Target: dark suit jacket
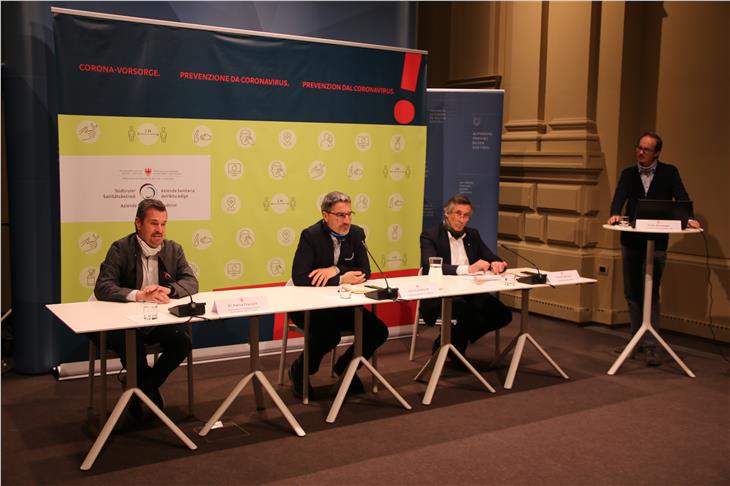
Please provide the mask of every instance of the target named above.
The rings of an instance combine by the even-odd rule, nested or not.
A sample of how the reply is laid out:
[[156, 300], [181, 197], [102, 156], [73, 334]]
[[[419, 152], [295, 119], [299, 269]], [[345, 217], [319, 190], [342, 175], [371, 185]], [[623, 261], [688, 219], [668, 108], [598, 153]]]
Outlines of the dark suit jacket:
[[[126, 297], [132, 290], [141, 288], [143, 276], [141, 257], [141, 251], [134, 232], [112, 244], [100, 268], [100, 273], [95, 285], [94, 294], [98, 300], [126, 302]], [[158, 278], [159, 284], [171, 288], [171, 298], [177, 298], [198, 292], [198, 281], [185, 258], [182, 247], [177, 243], [171, 240], [165, 240], [164, 245], [158, 255]], [[165, 273], [168, 273], [170, 278], [166, 278]]]
[[371, 271], [367, 253], [363, 244], [365, 237], [364, 231], [360, 226], [352, 225], [347, 236], [342, 240], [339, 261], [334, 263], [334, 245], [326, 224], [321, 220], [302, 231], [295, 254], [292, 269], [292, 278], [295, 285], [300, 286], [311, 286], [311, 278], [307, 275], [315, 269], [329, 267], [335, 265], [341, 271], [327, 282], [327, 286], [338, 285], [340, 275], [350, 271], [362, 271], [369, 278]]
[[[625, 213], [631, 221], [635, 220], [636, 207], [638, 199], [665, 200], [689, 200], [689, 196], [682, 182], [678, 169], [673, 165], [658, 161], [656, 170], [648, 191], [645, 192], [638, 169], [633, 165], [624, 169], [620, 177], [611, 205], [611, 215], [620, 215], [625, 203]], [[642, 233], [633, 233], [621, 232], [621, 241], [625, 246], [644, 247], [648, 238], [655, 239], [656, 249], [663, 250], [667, 249], [668, 235], [653, 235]]]
[[[444, 258], [443, 271], [444, 275], [456, 275], [457, 265], [451, 265], [451, 253], [447, 230], [443, 224], [421, 232], [420, 240], [422, 273], [427, 275], [429, 267], [429, 257], [437, 256]], [[469, 264], [481, 259], [489, 262], [502, 261], [499, 257], [492, 252], [482, 240], [478, 230], [467, 227], [463, 241]], [[433, 325], [440, 314], [440, 299], [428, 299], [421, 302], [421, 314], [428, 325]]]

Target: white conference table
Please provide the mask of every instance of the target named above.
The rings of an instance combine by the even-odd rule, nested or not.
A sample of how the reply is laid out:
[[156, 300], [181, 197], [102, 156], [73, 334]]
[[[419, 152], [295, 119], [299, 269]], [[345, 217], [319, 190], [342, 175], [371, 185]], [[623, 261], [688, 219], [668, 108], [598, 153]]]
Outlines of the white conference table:
[[143, 320], [143, 304], [96, 301], [85, 301], [72, 303], [52, 304], [45, 306], [76, 334], [81, 334], [106, 331], [125, 331], [125, 341], [127, 368], [127, 387], [120, 397], [95, 441], [81, 465], [81, 470], [89, 470], [93, 464], [119, 419], [133, 396], [137, 395], [164, 424], [192, 451], [198, 448], [144, 393], [137, 385], [136, 329], [166, 324], [185, 323], [188, 319], [177, 318], [166, 312], [168, 305], [159, 305], [158, 319], [151, 321]]
[[[507, 285], [504, 278], [500, 278], [477, 282], [473, 277], [455, 276], [443, 276], [440, 281], [433, 281], [427, 276], [418, 276], [393, 278], [388, 280], [392, 287], [398, 287], [404, 296], [404, 290], [413, 289], [417, 286], [428, 287], [421, 298], [442, 298], [442, 309], [441, 316], [442, 322], [451, 322], [452, 308], [452, 298], [477, 294], [521, 290], [521, 320], [518, 334], [495, 360], [492, 364], [496, 365], [501, 361], [515, 348], [504, 385], [505, 390], [512, 388], [526, 342], [530, 342], [548, 362], [564, 379], [569, 378], [558, 365], [529, 333], [528, 324], [529, 290], [539, 288], [595, 283], [597, 280], [581, 277], [576, 280], [563, 283], [530, 285], [516, 282], [512, 285]], [[427, 406], [431, 403], [448, 354], [452, 352], [490, 393], [495, 391], [483, 377], [451, 343], [451, 326], [441, 325], [440, 347], [418, 373], [414, 380], [418, 380], [432, 366], [432, 371], [422, 403]], [[535, 271], [529, 268], [514, 268], [506, 272], [518, 275]], [[373, 284], [384, 286], [384, 280], [375, 280]]]
[[[249, 317], [250, 371], [240, 380], [198, 434], [204, 437], [230, 406], [249, 382], [253, 381], [255, 398], [258, 410], [265, 408], [259, 384], [267, 392], [297, 435], [304, 436], [304, 431], [279, 396], [264, 374], [258, 369], [259, 318], [265, 315], [303, 311], [307, 321], [309, 311], [337, 307], [355, 307], [354, 356], [347, 368], [326, 420], [329, 424], [335, 421], [356, 371], [361, 364], [376, 377], [406, 410], [412, 407], [362, 355], [362, 306], [388, 302], [372, 300], [353, 291], [350, 299], [339, 298], [338, 287], [284, 287], [264, 287], [199, 293], [194, 295], [195, 302], [206, 302], [206, 314], [192, 319], [194, 323], [240, 317]], [[168, 313], [168, 307], [188, 302], [189, 298], [181, 298], [159, 306], [157, 320], [145, 321], [142, 316], [143, 304], [94, 301], [46, 305], [49, 309], [76, 334], [121, 330], [125, 331], [127, 362], [127, 389], [121, 396], [81, 466], [82, 471], [90, 469], [133, 395], [137, 395], [187, 447], [194, 451], [197, 447], [138, 387], [136, 381], [136, 330], [145, 327], [186, 323], [189, 318], [178, 318]], [[511, 388], [526, 341], [530, 341], [561, 376], [568, 377], [528, 332], [528, 316], [529, 290], [550, 286], [546, 284], [530, 285], [518, 283], [508, 287], [502, 279], [478, 283], [458, 276], [444, 276], [439, 285], [435, 286], [428, 276], [389, 278], [390, 285], [404, 290], [417, 286], [431, 286], [432, 293], [422, 298], [442, 298], [442, 321], [451, 322], [451, 298], [460, 296], [491, 292], [522, 290], [522, 312], [520, 332], [494, 363], [500, 361], [515, 347], [514, 353], [504, 387]], [[430, 405], [449, 351], [455, 353], [484, 386], [491, 391], [495, 391], [450, 342], [450, 326], [441, 326], [441, 348], [418, 373], [417, 380], [431, 364], [433, 371], [422, 404]], [[215, 304], [239, 300], [246, 309], [221, 315], [214, 310]], [[581, 278], [569, 285], [596, 282], [591, 279]], [[385, 286], [383, 279], [368, 281], [369, 284]]]
[[[195, 302], [206, 302], [206, 314], [193, 318], [193, 323], [241, 317], [249, 317], [250, 372], [243, 377], [198, 434], [204, 437], [250, 381], [254, 380], [254, 389], [257, 408], [264, 409], [263, 397], [258, 385], [262, 385], [298, 436], [305, 436], [304, 431], [279, 396], [264, 374], [258, 368], [259, 320], [261, 316], [279, 313], [303, 311], [307, 320], [309, 311], [337, 307], [355, 307], [355, 354], [347, 369], [327, 419], [331, 423], [335, 420], [359, 364], [363, 364], [395, 397], [405, 409], [412, 408], [376, 369], [362, 357], [362, 306], [376, 303], [363, 295], [353, 294], [350, 299], [339, 298], [338, 287], [324, 287], [320, 288], [286, 286], [282, 287], [264, 287], [199, 293], [194, 295]], [[81, 466], [82, 471], [90, 469], [133, 395], [137, 395], [187, 447], [194, 451], [197, 447], [144, 393], [138, 386], [136, 376], [136, 330], [146, 327], [186, 323], [189, 318], [178, 318], [168, 313], [169, 307], [190, 301], [187, 297], [159, 306], [157, 320], [145, 321], [142, 316], [143, 304], [91, 301], [47, 305], [46, 307], [75, 333], [80, 334], [107, 331], [125, 330], [125, 338], [127, 361], [127, 390], [122, 394]], [[245, 310], [227, 313], [222, 315], [214, 310], [215, 302], [229, 302], [236, 299], [246, 303]]]
[[[650, 332], [667, 352], [679, 365], [689, 377], [694, 379], [695, 375], [658, 333], [651, 323], [651, 311], [653, 280], [654, 253], [655, 245], [654, 240], [647, 240], [646, 250], [644, 288], [642, 315], [642, 323], [639, 329], [630, 340], [620, 355], [610, 368], [607, 374], [614, 375], [631, 353], [645, 333]], [[659, 230], [637, 230], [631, 226], [605, 224], [602, 228], [613, 231], [635, 233], [674, 234], [696, 234], [702, 232], [702, 229], [687, 228], [683, 230], [672, 231], [663, 229]]]

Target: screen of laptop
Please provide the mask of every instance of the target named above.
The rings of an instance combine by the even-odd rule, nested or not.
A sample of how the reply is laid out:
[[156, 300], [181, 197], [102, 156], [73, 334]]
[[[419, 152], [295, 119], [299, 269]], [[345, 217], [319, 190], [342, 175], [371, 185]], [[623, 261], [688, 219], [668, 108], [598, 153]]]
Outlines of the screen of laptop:
[[686, 229], [688, 220], [693, 216], [693, 202], [688, 200], [658, 200], [640, 199], [638, 201], [635, 215], [636, 219], [653, 220], [680, 220], [682, 229]]

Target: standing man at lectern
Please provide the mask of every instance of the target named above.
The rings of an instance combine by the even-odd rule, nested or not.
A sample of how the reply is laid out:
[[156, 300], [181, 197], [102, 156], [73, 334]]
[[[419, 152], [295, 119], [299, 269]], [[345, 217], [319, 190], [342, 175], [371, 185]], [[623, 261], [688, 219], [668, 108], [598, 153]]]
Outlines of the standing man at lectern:
[[[322, 219], [302, 231], [293, 261], [292, 275], [293, 283], [298, 286], [336, 286], [342, 284], [357, 284], [365, 282], [370, 276], [370, 266], [364, 242], [365, 238], [364, 229], [352, 224], [353, 214], [350, 196], [340, 192], [330, 192], [324, 196], [321, 205]], [[322, 358], [337, 346], [341, 338], [340, 330], [354, 330], [354, 307], [315, 310], [310, 313], [309, 374], [314, 374], [318, 371]], [[377, 348], [388, 339], [388, 327], [371, 312], [363, 309], [363, 339], [362, 354], [365, 359], [369, 359]], [[302, 353], [289, 369], [289, 376], [292, 382], [294, 395], [301, 398], [303, 394], [304, 362]], [[334, 370], [341, 377], [354, 355], [354, 350], [351, 345], [335, 363]], [[347, 393], [361, 393], [366, 390], [356, 374]], [[291, 314], [291, 318], [298, 326], [303, 327], [304, 315], [299, 312]]]
[[[689, 200], [689, 196], [683, 184], [677, 167], [658, 160], [663, 146], [660, 136], [652, 132], [646, 132], [640, 136], [636, 146], [636, 165], [624, 169], [621, 175], [611, 204], [609, 224], [617, 224], [621, 218], [621, 209], [625, 207], [625, 213], [632, 222], [634, 219], [638, 199], [665, 200]], [[628, 304], [632, 336], [638, 331], [642, 322], [644, 275], [647, 239], [655, 240], [651, 315], [651, 321], [655, 328], [659, 329], [660, 304], [659, 293], [661, 279], [666, 260], [666, 251], [668, 243], [668, 234], [657, 234], [621, 232], [621, 241], [624, 287], [624, 294]], [[657, 355], [656, 341], [650, 333], [646, 333], [636, 352], [644, 352], [647, 366], [658, 366], [660, 361]], [[689, 228], [700, 228], [699, 222], [691, 218], [688, 222]], [[616, 351], [623, 351], [623, 346]]]
[[[421, 265], [424, 274], [428, 273], [430, 257], [443, 257], [443, 275], [458, 275], [490, 271], [496, 274], [503, 273], [508, 265], [491, 251], [483, 241], [477, 229], [466, 226], [473, 213], [473, 204], [466, 195], [457, 194], [449, 199], [444, 209], [444, 219], [442, 224], [422, 232], [420, 237]], [[512, 316], [511, 310], [489, 293], [453, 298], [453, 315], [458, 324], [452, 327], [452, 343], [461, 354], [465, 356], [468, 344], [476, 341], [487, 333], [504, 327], [511, 322]], [[427, 299], [421, 302], [421, 314], [427, 325], [433, 326], [441, 311], [441, 299]], [[440, 346], [440, 336], [433, 343], [433, 352]], [[453, 360], [454, 365], [459, 366], [460, 361]]]
[[[139, 204], [134, 222], [135, 232], [113, 243], [101, 265], [94, 291], [95, 296], [99, 301], [168, 303], [173, 298], [189, 295], [198, 292], [198, 282], [184, 255], [182, 247], [172, 240], [165, 240], [167, 213], [165, 205], [157, 199], [144, 199]], [[141, 328], [137, 330], [137, 380], [139, 388], [162, 410], [164, 402], [158, 388], [187, 356], [191, 348], [191, 340], [182, 327], [170, 325]], [[119, 354], [122, 364], [126, 369], [126, 357], [123, 331], [109, 332], [109, 347]], [[160, 343], [163, 352], [152, 368], [148, 367], [144, 345]], [[130, 413], [138, 419], [144, 418], [141, 401], [135, 396], [130, 406]]]

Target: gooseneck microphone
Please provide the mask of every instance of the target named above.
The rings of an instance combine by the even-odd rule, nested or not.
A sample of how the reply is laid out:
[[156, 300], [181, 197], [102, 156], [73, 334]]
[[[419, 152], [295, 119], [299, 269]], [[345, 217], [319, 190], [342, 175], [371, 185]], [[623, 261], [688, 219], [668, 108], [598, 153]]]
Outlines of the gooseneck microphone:
[[386, 288], [383, 288], [372, 286], [375, 290], [365, 293], [364, 295], [369, 298], [376, 300], [397, 300], [398, 296], [398, 288], [390, 287], [386, 276], [378, 264], [376, 260], [369, 250], [364, 239], [361, 242], [367, 253], [380, 272], [382, 274], [386, 284]]
[[504, 244], [500, 244], [500, 246], [510, 252], [523, 259], [533, 266], [537, 272], [537, 274], [533, 274], [528, 276], [524, 276], [516, 278], [517, 281], [521, 283], [530, 285], [543, 284], [547, 283], [547, 275], [541, 273], [537, 265], [522, 255], [511, 249]]
[[183, 289], [190, 300], [190, 303], [182, 304], [169, 308], [169, 312], [177, 317], [188, 317], [199, 316], [205, 314], [205, 308], [206, 304], [205, 302], [199, 303], [194, 302], [192, 296], [187, 288], [179, 282], [176, 282], [169, 273], [165, 271], [162, 278], [170, 284], [177, 283], [178, 286]]

